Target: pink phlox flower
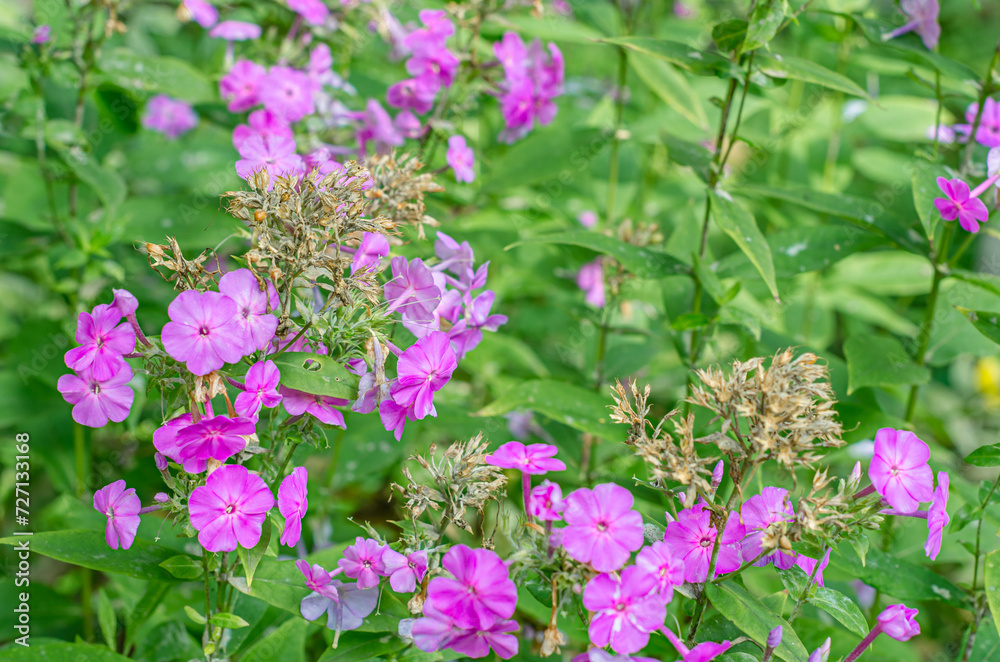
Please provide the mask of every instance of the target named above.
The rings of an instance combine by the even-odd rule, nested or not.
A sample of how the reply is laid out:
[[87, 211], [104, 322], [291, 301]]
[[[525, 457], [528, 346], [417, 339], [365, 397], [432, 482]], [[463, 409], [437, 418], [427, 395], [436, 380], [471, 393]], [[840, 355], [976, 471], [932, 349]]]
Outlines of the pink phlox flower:
[[264, 108], [250, 113], [248, 117], [248, 123], [239, 125], [233, 130], [232, 141], [235, 149], [239, 151], [252, 136], [277, 136], [286, 140], [294, 140], [293, 132], [287, 121], [272, 111]]
[[408, 34], [403, 41], [404, 46], [410, 50], [412, 55], [405, 65], [408, 73], [422, 80], [424, 84], [436, 91], [441, 87], [448, 87], [453, 83], [459, 60], [446, 46], [447, 39], [454, 33], [454, 26], [443, 10], [422, 10], [420, 14], [420, 18], [425, 27], [419, 28]]
[[300, 15], [306, 22], [313, 26], [322, 25], [326, 20], [330, 14], [329, 10], [321, 0], [287, 0], [288, 7], [293, 11]]
[[285, 518], [285, 524], [279, 543], [288, 546], [296, 546], [301, 536], [302, 520], [308, 509], [308, 494], [307, 485], [308, 475], [306, 469], [300, 466], [293, 469], [293, 471], [283, 479], [279, 487], [278, 496], [278, 506], [280, 514]]
[[475, 156], [473, 150], [467, 145], [464, 136], [458, 135], [452, 135], [448, 141], [448, 149], [446, 155], [446, 161], [453, 171], [457, 181], [471, 183], [475, 178], [475, 173], [474, 169], [475, 161]]
[[259, 103], [258, 94], [262, 82], [268, 74], [266, 68], [252, 61], [240, 59], [233, 66], [220, 80], [219, 85], [220, 96], [229, 102], [227, 107], [230, 112], [242, 112], [251, 108]]
[[268, 512], [274, 505], [274, 498], [263, 479], [240, 465], [225, 465], [212, 472], [208, 477], [205, 485], [197, 487], [192, 493], [189, 502], [190, 521], [193, 527], [199, 531], [198, 540], [205, 549], [212, 552], [233, 551], [239, 546], [249, 549], [255, 546], [260, 538], [263, 524]]
[[404, 137], [400, 134], [389, 115], [378, 101], [374, 99], [368, 99], [365, 111], [354, 113], [353, 117], [361, 121], [361, 125], [357, 131], [356, 137], [359, 153], [364, 154], [368, 153], [367, 146], [369, 142], [375, 142], [375, 151], [379, 153], [385, 153], [393, 147], [398, 147], [404, 143]]
[[474, 266], [474, 253], [468, 241], [458, 242], [450, 236], [439, 230], [435, 239], [435, 254], [441, 262], [434, 265], [433, 270], [437, 271], [446, 270], [459, 277], [464, 277]]
[[107, 381], [128, 365], [122, 355], [134, 351], [136, 342], [135, 330], [127, 323], [120, 323], [123, 315], [122, 311], [113, 305], [99, 304], [89, 313], [83, 312], [79, 314], [75, 339], [81, 346], [69, 350], [65, 355], [66, 366], [78, 372], [88, 369], [98, 381]]
[[577, 217], [577, 220], [584, 228], [591, 229], [597, 225], [599, 219], [597, 213], [592, 210], [586, 210], [581, 212]]
[[46, 43], [51, 40], [51, 26], [47, 24], [43, 24], [35, 27], [31, 39], [31, 43], [37, 45]]
[[429, 415], [436, 415], [433, 404], [433, 394], [443, 388], [450, 378], [457, 365], [457, 358], [446, 333], [435, 331], [420, 339], [404, 352], [397, 362], [397, 378], [395, 387], [391, 391], [392, 398], [399, 406], [406, 407], [413, 406], [415, 415], [418, 421]]
[[403, 137], [413, 139], [419, 138], [423, 135], [425, 128], [418, 117], [411, 110], [401, 110], [396, 116], [393, 122], [394, 127]]
[[[685, 580], [692, 583], [702, 583], [708, 579], [708, 568], [716, 538], [717, 532], [711, 521], [711, 511], [703, 504], [699, 503], [690, 508], [686, 508], [680, 511], [676, 520], [668, 523], [665, 532], [665, 541], [672, 554], [683, 562], [685, 569]], [[739, 568], [742, 562], [741, 541], [745, 536], [746, 528], [741, 522], [738, 514], [731, 511], [723, 532], [715, 569], [716, 575], [732, 572]]]
[[416, 590], [416, 586], [423, 580], [428, 568], [428, 555], [426, 551], [421, 550], [405, 555], [386, 547], [383, 554], [384, 574], [388, 576], [390, 585], [393, 591], [400, 593], [411, 593]]
[[378, 604], [379, 589], [360, 589], [356, 583], [344, 583], [337, 579], [331, 579], [330, 586], [337, 594], [337, 600], [316, 592], [303, 599], [300, 606], [301, 615], [308, 620], [314, 620], [324, 613], [327, 613], [327, 628], [337, 632], [354, 630], [362, 626], [365, 618], [373, 612]]
[[201, 473], [207, 469], [207, 459], [199, 460], [190, 460], [186, 463], [181, 460], [181, 449], [178, 439], [179, 432], [192, 424], [193, 418], [190, 413], [186, 413], [167, 421], [153, 433], [153, 443], [158, 452], [175, 462], [183, 465], [186, 472], [191, 473]]
[[663, 626], [660, 630], [683, 658], [677, 662], [710, 662], [731, 648], [732, 643], [728, 641], [724, 641], [720, 643], [710, 642], [703, 642], [690, 649], [667, 627]]
[[518, 653], [518, 638], [510, 633], [518, 629], [517, 623], [512, 620], [497, 620], [485, 629], [471, 629], [459, 627], [451, 617], [437, 609], [432, 602], [427, 602], [424, 608], [423, 617], [415, 620], [410, 630], [415, 645], [418, 649], [428, 652], [440, 651], [449, 648], [462, 655], [475, 659], [485, 657], [492, 648], [500, 659], [509, 659]]
[[581, 267], [577, 275], [576, 280], [577, 286], [586, 293], [585, 298], [586, 302], [591, 305], [602, 309], [606, 303], [603, 273], [602, 259], [599, 257]]
[[[788, 499], [788, 490], [769, 486], [764, 488], [760, 494], [752, 497], [743, 503], [741, 510], [741, 516], [748, 533], [741, 543], [743, 561], [748, 562], [758, 557], [763, 550], [763, 541], [768, 529], [771, 525], [794, 521], [794, 511], [791, 503]], [[754, 565], [761, 568], [773, 562], [779, 569], [787, 569], [795, 565], [796, 560], [794, 555], [776, 550], [757, 561]]]
[[899, 28], [883, 36], [883, 40], [888, 40], [914, 30], [921, 38], [926, 48], [932, 51], [937, 47], [941, 33], [941, 29], [938, 21], [940, 10], [938, 0], [900, 0], [900, 8], [907, 18], [907, 22]]
[[254, 362], [245, 376], [245, 389], [238, 394], [234, 403], [234, 408], [239, 415], [250, 419], [255, 420], [262, 407], [273, 408], [281, 402], [282, 397], [277, 391], [280, 380], [280, 372], [272, 360]]
[[[245, 179], [249, 179], [258, 171], [266, 169], [272, 179], [282, 176], [289, 177], [301, 174], [304, 170], [304, 162], [300, 156], [295, 153], [296, 147], [294, 140], [282, 135], [271, 134], [266, 136], [252, 135], [243, 142], [239, 151], [242, 158], [236, 161], [235, 167], [238, 174]], [[273, 181], [269, 189], [273, 188]]]
[[455, 621], [459, 628], [485, 630], [513, 615], [517, 599], [517, 587], [510, 578], [507, 566], [495, 552], [485, 549], [471, 549], [465, 545], [455, 545], [443, 556], [442, 565], [454, 578], [441, 576], [433, 578], [429, 584], [426, 603]]
[[74, 405], [72, 414], [73, 420], [84, 426], [96, 428], [102, 427], [110, 421], [121, 422], [127, 418], [134, 400], [134, 390], [128, 385], [133, 376], [131, 368], [126, 364], [107, 380], [97, 380], [89, 367], [70, 375], [62, 375], [57, 382], [57, 389], [67, 402]]
[[225, 416], [204, 417], [199, 422], [186, 426], [177, 432], [178, 460], [185, 465], [185, 470], [191, 472], [187, 467], [191, 464], [206, 461], [210, 458], [223, 462], [244, 449], [248, 442], [246, 437], [255, 433], [255, 424], [249, 419], [240, 417], [231, 419]]
[[338, 565], [343, 569], [346, 577], [357, 580], [358, 587], [362, 589], [372, 588], [378, 585], [381, 576], [386, 576], [386, 570], [382, 555], [388, 547], [381, 544], [375, 539], [366, 539], [359, 536], [354, 544], [346, 548], [343, 553], [343, 557], [338, 561]]
[[592, 489], [580, 488], [568, 495], [563, 517], [568, 526], [563, 530], [562, 545], [572, 558], [582, 563], [589, 563], [599, 572], [612, 572], [622, 567], [628, 560], [631, 552], [640, 549], [643, 544], [643, 524], [641, 515], [632, 508], [634, 498], [628, 490], [613, 483], [605, 483], [596, 486]]
[[544, 521], [557, 521], [562, 519], [562, 513], [567, 505], [562, 496], [562, 491], [559, 485], [546, 479], [539, 485], [532, 489], [528, 505], [528, 514], [532, 517]]
[[[415, 417], [414, 406], [402, 406], [398, 404], [390, 398], [382, 400], [379, 406], [379, 413], [381, 422], [386, 430], [393, 432], [396, 440], [400, 442], [407, 420], [412, 421], [419, 420]], [[431, 415], [436, 415], [436, 412]]]
[[308, 413], [325, 424], [343, 428], [347, 428], [342, 413], [336, 407], [349, 405], [349, 400], [327, 396], [311, 394], [289, 388], [281, 385], [278, 390], [282, 397], [282, 403], [286, 411], [293, 416], [298, 416]]
[[885, 498], [893, 508], [903, 513], [911, 513], [917, 510], [920, 502], [932, 501], [933, 495], [933, 473], [927, 463], [930, 455], [929, 447], [910, 431], [900, 431], [890, 428], [883, 428], [877, 431], [875, 442], [875, 455], [869, 467], [869, 477], [879, 494]]
[[564, 69], [564, 59], [558, 48], [550, 42], [547, 53], [537, 39], [527, 49], [517, 33], [509, 32], [503, 36], [502, 40], [494, 45], [494, 51], [504, 69], [505, 79], [501, 84], [501, 110], [505, 123], [505, 128], [500, 137], [503, 142], [513, 142], [525, 136], [533, 127], [536, 122], [542, 125], [548, 124], [554, 119], [557, 109], [552, 100], [563, 92]]
[[928, 536], [925, 546], [925, 553], [931, 560], [935, 560], [940, 551], [944, 529], [950, 522], [950, 518], [947, 512], [947, 507], [949, 496], [949, 475], [944, 471], [937, 473], [938, 485], [934, 492], [927, 519], [928, 529]]
[[906, 641], [915, 636], [920, 634], [920, 628], [915, 618], [918, 613], [917, 609], [909, 608], [902, 604], [888, 606], [877, 618], [878, 625], [884, 633], [890, 637], [899, 641]]
[[284, 66], [273, 66], [269, 71], [265, 79], [261, 82], [258, 94], [259, 101], [268, 109], [288, 122], [296, 122], [315, 111], [313, 93], [319, 91], [317, 83], [306, 73]]
[[945, 221], [952, 221], [957, 218], [962, 228], [973, 233], [978, 232], [979, 223], [988, 221], [989, 213], [987, 207], [978, 197], [970, 196], [969, 185], [960, 179], [949, 180], [943, 177], [937, 177], [937, 184], [946, 197], [934, 199], [934, 204]]
[[593, 648], [572, 658], [571, 662], [661, 662], [653, 658], [639, 656], [619, 655], [621, 654], [612, 653], [600, 648]]
[[233, 300], [237, 306], [237, 314], [236, 318], [244, 333], [243, 353], [247, 355], [267, 347], [273, 337], [278, 325], [278, 318], [271, 311], [275, 311], [280, 304], [277, 291], [270, 281], [264, 280], [266, 291], [262, 291], [258, 280], [249, 269], [240, 269], [223, 275], [219, 282], [219, 291]]
[[135, 314], [138, 308], [138, 299], [128, 291], [123, 289], [113, 289], [113, 300], [111, 306], [117, 309], [122, 315], [127, 317]]
[[816, 569], [817, 560], [799, 553], [796, 557], [795, 564], [805, 572], [807, 577], [813, 577], [813, 582], [821, 587], [824, 586], [823, 572], [828, 565], [830, 556], [831, 550], [827, 549], [822, 559], [820, 560], [818, 569]]
[[221, 293], [186, 290], [178, 295], [169, 305], [168, 311], [171, 321], [164, 326], [161, 337], [165, 350], [175, 359], [186, 363], [187, 368], [196, 375], [206, 375], [228, 363], [235, 363], [244, 356], [243, 345], [244, 331], [238, 318], [238, 308], [236, 302]]
[[146, 106], [142, 119], [143, 127], [162, 133], [172, 140], [196, 127], [198, 123], [198, 116], [193, 109], [187, 102], [164, 95], [156, 95], [150, 99]]
[[210, 28], [216, 24], [218, 20], [218, 11], [214, 6], [204, 0], [182, 0], [179, 13], [182, 16], [182, 20], [193, 20], [198, 23], [201, 27], [206, 29]]
[[128, 550], [133, 544], [140, 521], [141, 502], [133, 488], [126, 489], [126, 481], [118, 480], [96, 491], [93, 498], [94, 508], [107, 516], [106, 531], [106, 541], [110, 548]]
[[[307, 74], [318, 86], [317, 91], [326, 85], [339, 89], [348, 87], [345, 82], [333, 69], [333, 58], [329, 46], [321, 42], [310, 51], [309, 62], [305, 70]], [[318, 97], [314, 97], [318, 102]]]
[[295, 562], [296, 566], [304, 576], [306, 586], [311, 590], [329, 599], [338, 600], [338, 593], [336, 587], [330, 582], [335, 576], [343, 572], [343, 568], [337, 568], [331, 572], [326, 571], [323, 567], [317, 564], [310, 565], [305, 559], [300, 559]]
[[658, 593], [661, 600], [665, 603], [669, 602], [672, 598], [673, 587], [682, 585], [685, 581], [684, 576], [685, 572], [683, 563], [674, 556], [665, 542], [656, 542], [651, 545], [645, 547], [640, 550], [636, 558], [636, 566], [644, 569], [656, 578], [658, 582]]
[[[558, 453], [557, 446], [539, 443], [526, 446], [522, 443], [517, 441], [511, 441], [502, 445], [494, 452], [485, 456], [484, 460], [489, 464], [503, 468], [516, 469], [528, 474], [536, 475], [546, 473], [550, 471], [562, 471], [566, 469], [565, 463], [553, 457]], [[631, 508], [631, 499], [625, 509]], [[604, 491], [616, 492], [609, 488]]]
[[421, 114], [429, 112], [432, 108], [437, 94], [437, 88], [426, 80], [421, 78], [410, 78], [398, 82], [389, 87], [386, 96], [386, 100], [389, 105], [402, 110], [409, 110]]
[[255, 40], [260, 38], [262, 31], [261, 27], [256, 24], [242, 21], [228, 20], [217, 24], [209, 32], [209, 37], [224, 39], [228, 41], [236, 41]]
[[665, 602], [658, 596], [658, 578], [643, 568], [636, 566], [627, 566], [619, 574], [600, 574], [589, 581], [583, 593], [583, 604], [589, 611], [594, 612], [588, 631], [591, 642], [600, 647], [610, 646], [616, 653], [629, 654], [637, 652], [649, 643], [649, 634], [662, 626], [666, 615]]
[[390, 246], [387, 238], [383, 234], [365, 232], [361, 242], [353, 256], [351, 267], [352, 275], [361, 269], [377, 270], [383, 258], [390, 254]]
[[495, 331], [508, 320], [507, 316], [499, 314], [489, 314], [496, 296], [493, 291], [487, 290], [472, 300], [466, 295], [465, 317], [453, 325], [448, 334], [457, 353], [459, 360], [476, 347], [482, 341], [483, 335], [482, 330]]

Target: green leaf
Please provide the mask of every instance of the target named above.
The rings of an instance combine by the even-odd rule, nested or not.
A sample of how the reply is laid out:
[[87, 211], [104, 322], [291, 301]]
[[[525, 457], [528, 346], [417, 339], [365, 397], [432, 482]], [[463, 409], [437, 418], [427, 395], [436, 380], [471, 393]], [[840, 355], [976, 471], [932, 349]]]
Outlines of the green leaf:
[[192, 557], [185, 555], [176, 555], [166, 560], [158, 565], [167, 570], [174, 577], [184, 580], [196, 580], [201, 578], [204, 572], [204, 568], [202, 564]]
[[671, 324], [671, 328], [677, 331], [686, 331], [698, 328], [702, 328], [709, 325], [711, 321], [708, 317], [700, 313], [686, 313], [675, 318]]
[[106, 169], [96, 162], [91, 155], [79, 149], [70, 150], [57, 148], [62, 160], [76, 176], [82, 182], [92, 189], [98, 198], [106, 208], [115, 208], [125, 200], [127, 193], [127, 187], [123, 178], [117, 173]]
[[117, 618], [115, 610], [104, 588], [100, 588], [97, 594], [97, 605], [98, 621], [101, 632], [107, 645], [110, 650], [116, 652], [117, 644]]
[[483, 27], [484, 34], [492, 34], [498, 36], [507, 31], [514, 30], [521, 34], [531, 37], [536, 37], [544, 41], [555, 41], [559, 43], [590, 44], [604, 36], [601, 32], [584, 24], [577, 20], [561, 19], [546, 12], [546, 16], [538, 17], [522, 15], [491, 13], [489, 18]]
[[726, 654], [719, 658], [719, 662], [758, 662], [759, 659], [748, 653], [740, 652]]
[[203, 626], [206, 622], [204, 615], [203, 615], [190, 605], [185, 605], [184, 609], [189, 618], [195, 623]]
[[775, 300], [780, 300], [775, 278], [775, 271], [771, 252], [767, 242], [750, 212], [731, 198], [727, 192], [711, 191], [712, 206], [711, 213], [718, 227], [728, 234], [760, 273]]
[[172, 583], [156, 581], [152, 581], [147, 584], [146, 589], [142, 596], [129, 614], [126, 625], [126, 636], [123, 650], [129, 650], [134, 642], [137, 632], [153, 613], [166, 596], [172, 587]]
[[205, 103], [217, 100], [216, 89], [210, 80], [198, 69], [179, 59], [168, 57], [140, 55], [133, 50], [125, 48], [103, 50], [98, 63], [101, 78], [127, 90], [132, 90], [145, 93], [158, 92], [193, 103]]
[[745, 589], [731, 582], [726, 582], [721, 584], [707, 583], [705, 589], [712, 604], [721, 614], [732, 622], [755, 641], [766, 641], [769, 633], [777, 626], [781, 626], [783, 631], [782, 643], [775, 650], [775, 654], [781, 659], [791, 662], [804, 662], [809, 654], [791, 625]]
[[640, 78], [654, 94], [693, 124], [703, 129], [707, 128], [708, 121], [699, 96], [691, 87], [684, 76], [676, 71], [672, 65], [662, 59], [634, 51], [628, 54], [629, 63]]
[[0, 653], [0, 659], [4, 662], [129, 662], [129, 658], [111, 651], [105, 647], [83, 643], [32, 643], [29, 648], [15, 645], [4, 648]]
[[353, 631], [342, 633], [337, 648], [329, 649], [319, 658], [319, 662], [355, 662], [388, 656], [407, 647], [408, 643], [395, 634], [387, 633], [366, 633]]
[[289, 618], [275, 630], [255, 643], [240, 656], [241, 662], [272, 662], [279, 659], [283, 662], [305, 662], [304, 650], [306, 633], [309, 626], [308, 622], [300, 618]]
[[968, 600], [964, 591], [945, 578], [940, 576], [923, 566], [903, 560], [897, 556], [889, 554], [873, 546], [868, 550], [866, 562], [863, 566], [847, 546], [841, 546], [838, 553], [831, 554], [830, 566], [852, 577], [859, 579], [888, 595], [906, 603], [938, 600], [960, 608], [968, 608]]
[[696, 75], [715, 76], [740, 78], [744, 75], [740, 68], [727, 58], [715, 52], [698, 50], [685, 43], [645, 36], [628, 36], [599, 40], [603, 43], [619, 46], [635, 52], [653, 56], [667, 61]]
[[978, 467], [993, 467], [1000, 466], [1000, 444], [993, 444], [980, 447], [967, 456], [964, 460], [968, 463]]
[[[768, 235], [767, 240], [773, 259], [776, 278], [788, 278], [804, 273], [824, 269], [853, 254], [886, 243], [885, 239], [852, 226], [831, 225], [809, 227], [799, 226]], [[719, 261], [718, 273], [725, 275], [741, 275], [750, 269], [742, 255], [732, 254]], [[739, 269], [740, 265], [744, 265], [746, 269]]]
[[[281, 561], [270, 558], [264, 558], [255, 570], [253, 586], [248, 585], [245, 577], [231, 576], [228, 582], [240, 592], [259, 599], [271, 605], [299, 615], [301, 600], [309, 594], [309, 590], [305, 586], [303, 576], [292, 560]], [[347, 545], [346, 543], [323, 549], [307, 557], [309, 564], [319, 564], [324, 567], [335, 567]]]
[[258, 542], [253, 548], [248, 550], [239, 545], [237, 549], [237, 553], [245, 572], [248, 586], [252, 585], [253, 577], [255, 571], [268, 548], [271, 536], [272, 528], [269, 520], [265, 520], [262, 529], [262, 533]]
[[517, 409], [532, 410], [578, 430], [609, 440], [621, 440], [624, 436], [624, 430], [610, 421], [607, 408], [611, 398], [572, 384], [551, 380], [534, 380], [518, 384], [472, 415], [486, 417], [499, 416]]
[[285, 352], [272, 359], [279, 369], [282, 386], [307, 393], [345, 399], [353, 399], [357, 397], [359, 378], [335, 359], [329, 356], [306, 352]]
[[[177, 582], [178, 580], [159, 564], [176, 555], [176, 551], [136, 538], [130, 549], [109, 550], [103, 531], [88, 530], [66, 530], [35, 533], [31, 538], [31, 551], [66, 563], [104, 572], [120, 574], [139, 579]], [[22, 537], [7, 537], [0, 539], [0, 544], [13, 546], [24, 541]]]
[[863, 387], [884, 387], [905, 386], [927, 383], [930, 379], [930, 370], [926, 367], [916, 365], [898, 340], [890, 336], [866, 334], [862, 336], [851, 336], [844, 344], [844, 352], [848, 366], [849, 394]]
[[609, 144], [613, 136], [597, 129], [574, 130], [570, 127], [558, 122], [554, 125], [535, 131], [494, 160], [492, 167], [483, 179], [482, 192], [493, 193], [546, 181], [555, 183], [562, 187], [567, 183], [560, 180], [567, 175], [566, 162], [552, 156], [556, 154], [575, 154], [585, 161], [589, 161], [588, 155], [597, 154]]
[[957, 310], [984, 336], [995, 343], [1000, 344], [1000, 325], [998, 325], [998, 319], [1000, 319], [1000, 314], [986, 311], [972, 310], [956, 306]]
[[783, 24], [788, 10], [787, 0], [760, 0], [756, 5], [750, 16], [745, 39], [742, 48], [742, 52], [749, 52], [765, 46], [771, 42]]
[[690, 167], [703, 181], [707, 181], [712, 155], [706, 147], [700, 144], [683, 140], [664, 131], [660, 134], [662, 142], [668, 149], [667, 155], [670, 160], [682, 166]]
[[721, 52], [730, 52], [739, 50], [743, 44], [747, 35], [748, 29], [748, 25], [747, 21], [739, 19], [732, 19], [720, 23], [714, 26], [711, 34], [713, 40]]
[[926, 236], [929, 240], [933, 241], [940, 214], [934, 204], [934, 197], [940, 197], [941, 192], [936, 182], [936, 177], [945, 173], [922, 161], [918, 161], [921, 167], [914, 168], [912, 179], [912, 187], [914, 204]]
[[758, 54], [757, 61], [760, 72], [772, 78], [797, 80], [835, 90], [866, 99], [870, 99], [869, 95], [858, 85], [848, 77], [828, 69], [812, 60], [797, 57], [785, 54], [777, 55]]
[[[986, 555], [984, 562], [984, 584], [988, 603], [992, 614], [996, 615], [1000, 613], [1000, 550], [995, 550]], [[994, 616], [994, 624], [1000, 634], [1000, 617]]]
[[211, 619], [211, 623], [216, 626], [231, 629], [237, 629], [249, 626], [249, 624], [245, 619], [232, 613], [225, 612], [221, 612], [212, 615]]
[[580, 230], [572, 231], [534, 237], [507, 246], [505, 250], [527, 244], [545, 243], [577, 246], [587, 248], [612, 257], [622, 264], [628, 271], [642, 278], [659, 278], [686, 273], [688, 269], [682, 262], [667, 254], [652, 249], [634, 246], [616, 238], [595, 232]]
[[[863, 638], [868, 634], [869, 630], [867, 622], [859, 607], [851, 600], [842, 594], [832, 589], [814, 584], [810, 589], [807, 601], [826, 612], [852, 632]], [[801, 595], [807, 584], [809, 578], [801, 568], [794, 566], [788, 569], [776, 569], [779, 577], [793, 599], [797, 599]]]

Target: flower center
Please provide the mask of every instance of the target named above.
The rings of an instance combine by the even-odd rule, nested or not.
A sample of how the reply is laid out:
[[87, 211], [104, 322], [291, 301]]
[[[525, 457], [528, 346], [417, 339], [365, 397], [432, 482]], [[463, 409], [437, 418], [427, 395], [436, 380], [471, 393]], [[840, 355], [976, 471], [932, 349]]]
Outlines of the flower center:
[[607, 523], [603, 521], [599, 521], [596, 523], [596, 527], [599, 532], [603, 532], [607, 531], [608, 527]]
[[416, 567], [414, 562], [410, 561], [409, 563], [408, 561], [408, 567], [412, 569], [416, 569], [414, 568]]
[[244, 319], [248, 318], [251, 313], [249, 306], [242, 309], [242, 315]]
[[622, 602], [617, 602], [615, 605], [615, 610], [619, 612], [621, 612], [625, 610], [627, 605]]
[[709, 538], [702, 538], [699, 543], [701, 547], [705, 548], [709, 546], [712, 542], [713, 541]]
[[101, 393], [101, 388], [100, 384], [95, 382], [96, 383], [93, 383], [91, 388], [92, 392], [96, 395]]
[[204, 336], [208, 336], [210, 332], [210, 330], [207, 326], [203, 326], [199, 328], [199, 335]]
[[227, 514], [233, 514], [236, 509], [236, 505], [234, 504], [230, 504], [226, 507], [225, 512]]

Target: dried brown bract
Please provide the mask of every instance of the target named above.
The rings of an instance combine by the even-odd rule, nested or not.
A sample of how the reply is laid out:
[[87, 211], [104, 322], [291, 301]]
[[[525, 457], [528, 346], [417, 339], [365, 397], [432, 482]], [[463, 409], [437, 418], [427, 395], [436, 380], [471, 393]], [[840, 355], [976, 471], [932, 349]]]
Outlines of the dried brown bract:
[[374, 182], [374, 186], [364, 192], [371, 203], [370, 213], [387, 216], [396, 224], [411, 224], [417, 227], [419, 238], [425, 238], [423, 224], [438, 226], [437, 221], [427, 215], [424, 197], [427, 192], [442, 192], [444, 188], [434, 182], [432, 173], [418, 173], [423, 165], [415, 156], [392, 153], [369, 157], [366, 163]]
[[[139, 252], [146, 254], [150, 265], [166, 282], [175, 282], [175, 289], [181, 290], [196, 289], [206, 289], [209, 283], [214, 281], [214, 277], [220, 271], [206, 269], [204, 264], [213, 252], [206, 249], [197, 257], [191, 260], [185, 258], [175, 237], [167, 237], [168, 245], [163, 245], [151, 243], [141, 243], [138, 247]], [[165, 267], [171, 274], [165, 275], [158, 267]]]

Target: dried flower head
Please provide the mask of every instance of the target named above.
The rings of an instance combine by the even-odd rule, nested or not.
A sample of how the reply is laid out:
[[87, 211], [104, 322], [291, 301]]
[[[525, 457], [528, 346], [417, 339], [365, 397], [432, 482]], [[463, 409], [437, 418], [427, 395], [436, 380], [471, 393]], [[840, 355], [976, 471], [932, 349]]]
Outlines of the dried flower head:
[[[167, 282], [173, 281], [177, 290], [187, 290], [191, 289], [202, 290], [207, 289], [210, 282], [214, 282], [214, 275], [220, 272], [216, 270], [207, 270], [204, 264], [214, 252], [207, 248], [197, 257], [191, 260], [185, 258], [175, 237], [167, 237], [168, 245], [163, 245], [146, 242], [142, 242], [136, 249], [141, 253], [146, 254], [151, 268], [155, 271]], [[157, 267], [165, 267], [172, 274], [166, 275]]]
[[416, 226], [421, 239], [425, 238], [423, 224], [438, 226], [437, 221], [426, 215], [426, 207], [424, 201], [425, 192], [443, 192], [444, 188], [434, 182], [432, 173], [417, 173], [424, 166], [416, 157], [405, 154], [390, 153], [368, 157], [366, 164], [370, 171], [374, 184], [365, 194], [371, 202], [370, 213], [384, 215], [397, 224], [411, 224]]

